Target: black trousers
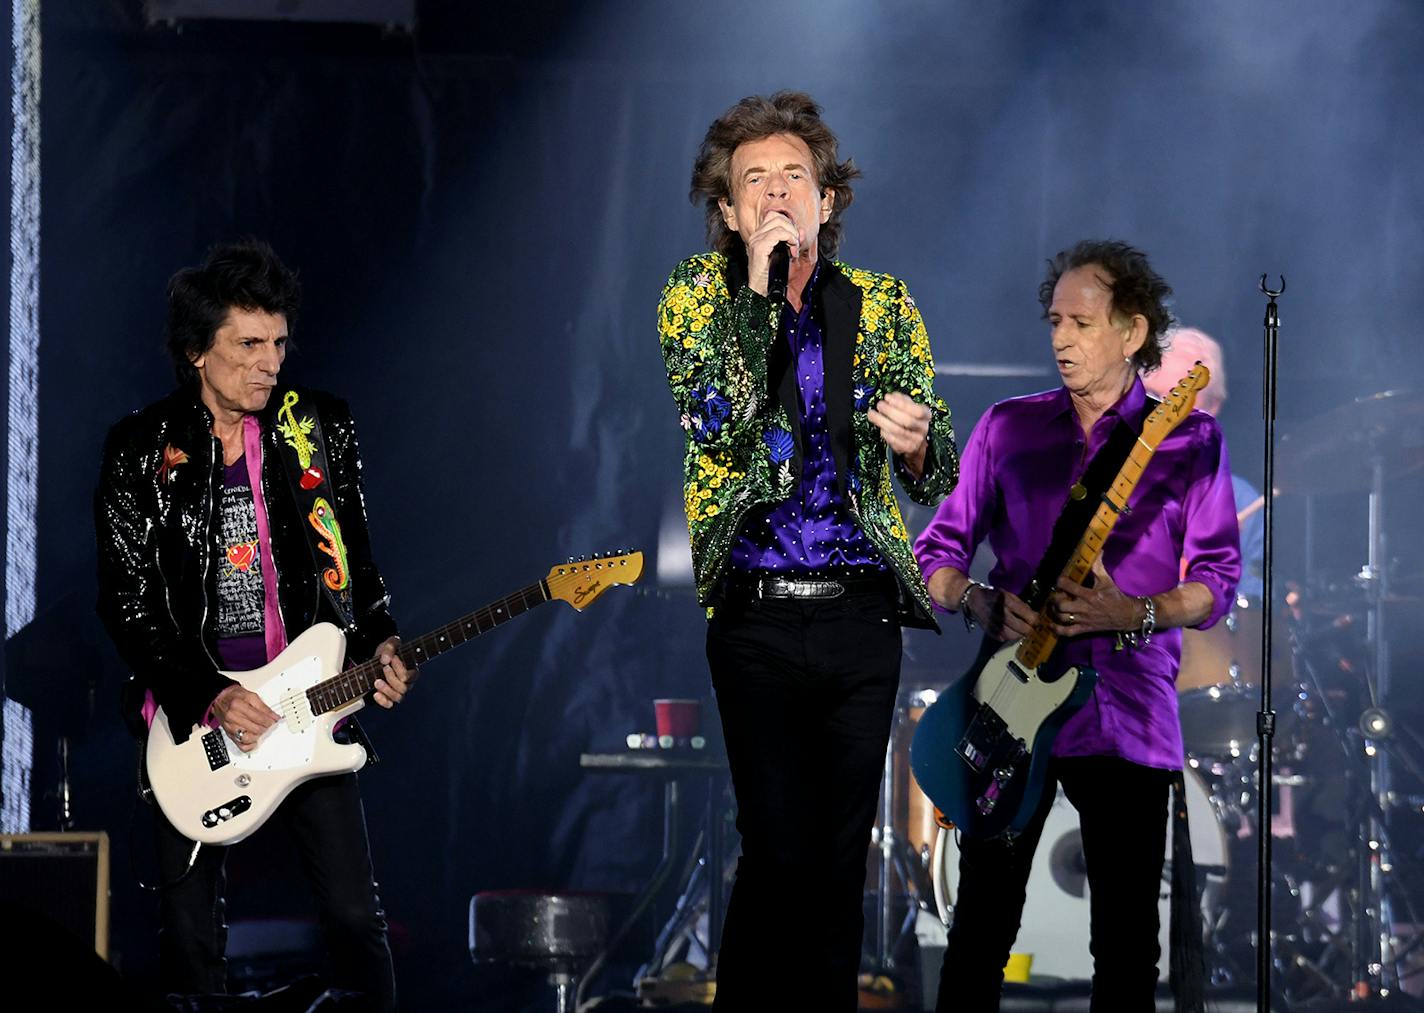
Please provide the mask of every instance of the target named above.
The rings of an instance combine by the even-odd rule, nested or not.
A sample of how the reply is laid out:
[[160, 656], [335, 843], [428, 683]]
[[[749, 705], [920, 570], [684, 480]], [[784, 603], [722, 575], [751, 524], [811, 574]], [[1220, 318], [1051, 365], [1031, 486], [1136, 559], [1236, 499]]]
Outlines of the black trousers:
[[737, 1011], [776, 1008], [854, 1012], [863, 935], [862, 903], [868, 848], [898, 686], [901, 655], [900, 630], [890, 595], [872, 591], [819, 602], [773, 600], [732, 603], [719, 608], [708, 628], [707, 651], [737, 802], [742, 848], [718, 957], [716, 1010]]
[[1076, 757], [1051, 760], [1043, 801], [1024, 833], [1012, 842], [962, 839], [957, 895], [936, 1005], [937, 1013], [981, 1013], [998, 1010], [1005, 963], [1020, 926], [1032, 860], [1059, 782], [1078, 813], [1090, 896], [1090, 949], [1094, 962], [1091, 1010], [1095, 1013], [1152, 1013], [1160, 953], [1158, 904], [1166, 847], [1169, 790], [1173, 772], [1150, 768], [1112, 757]]
[[[316, 898], [329, 956], [331, 986], [367, 994], [374, 1010], [395, 1010], [395, 985], [386, 924], [373, 877], [363, 810], [355, 773], [317, 778], [296, 788], [271, 818], [286, 829]], [[160, 960], [164, 988], [177, 993], [226, 993], [225, 847], [202, 846], [191, 873], [181, 879], [194, 843], [179, 834], [155, 805], [157, 847], [162, 883], [173, 883], [160, 891]]]

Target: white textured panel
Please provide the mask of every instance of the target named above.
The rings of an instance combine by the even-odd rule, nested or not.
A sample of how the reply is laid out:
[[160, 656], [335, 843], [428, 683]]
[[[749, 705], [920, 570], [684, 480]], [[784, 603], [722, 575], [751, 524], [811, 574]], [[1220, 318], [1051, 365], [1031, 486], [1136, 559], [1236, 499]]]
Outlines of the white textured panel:
[[[39, 240], [40, 121], [40, 0], [12, 0], [12, 69], [11, 78], [12, 146], [10, 240], [11, 244], [9, 380], [8, 391], [5, 608], [7, 637], [29, 623], [34, 616], [37, 515]], [[26, 832], [30, 826], [30, 784], [33, 767], [33, 723], [27, 709], [6, 699], [0, 725], [3, 730], [3, 752], [0, 757], [0, 833]]]
[[3, 705], [4, 755], [0, 762], [0, 790], [3, 794], [3, 802], [0, 806], [0, 833], [24, 833], [30, 831], [30, 799], [33, 770], [33, 725], [31, 715], [25, 707], [12, 700], [6, 700]]

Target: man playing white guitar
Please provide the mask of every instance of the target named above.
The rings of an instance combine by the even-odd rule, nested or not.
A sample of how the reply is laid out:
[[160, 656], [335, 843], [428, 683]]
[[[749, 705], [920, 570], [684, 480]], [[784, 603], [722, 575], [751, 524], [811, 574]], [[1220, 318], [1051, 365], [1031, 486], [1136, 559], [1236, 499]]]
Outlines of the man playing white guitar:
[[[315, 623], [331, 623], [344, 633], [347, 657], [380, 659], [370, 698], [387, 709], [402, 699], [416, 673], [403, 664], [383, 582], [370, 554], [354, 425], [343, 401], [319, 392], [277, 387], [292, 320], [300, 303], [297, 278], [264, 243], [250, 241], [213, 248], [203, 265], [178, 272], [169, 283], [166, 341], [180, 383], [174, 393], [118, 422], [108, 436], [95, 502], [99, 557], [99, 614], [134, 676], [126, 692], [126, 716], [140, 734], [159, 721], [167, 742], [201, 741], [213, 767], [234, 770], [233, 804], [253, 777], [242, 768], [243, 758], [286, 729], [272, 702], [227, 675], [262, 668]], [[319, 904], [332, 965], [331, 985], [367, 994], [377, 1010], [395, 1009], [394, 980], [384, 918], [373, 877], [354, 763], [341, 773], [307, 779], [279, 797], [278, 817], [290, 834]], [[161, 878], [160, 954], [164, 989], [185, 993], [225, 993], [224, 847], [197, 847], [155, 806]], [[240, 804], [212, 805], [203, 823], [232, 819]]]
[[[962, 455], [961, 481], [915, 544], [917, 556], [936, 605], [959, 612], [996, 642], [1027, 637], [1041, 626], [1058, 639], [1057, 661], [1097, 672], [1092, 694], [1053, 740], [1042, 801], [1017, 837], [976, 839], [966, 830], [961, 841], [960, 884], [936, 1009], [974, 1013], [998, 1009], [1003, 968], [1017, 934], [1033, 855], [1059, 783], [1078, 812], [1091, 901], [1092, 1011], [1153, 1010], [1158, 958], [1158, 894], [1166, 847], [1169, 784], [1183, 760], [1175, 687], [1182, 626], [1208, 627], [1227, 612], [1241, 567], [1229, 464], [1220, 430], [1210, 416], [1193, 411], [1159, 443], [1126, 502], [1116, 502], [1099, 473], [1110, 481], [1143, 434], [1151, 408], [1137, 373], [1159, 366], [1170, 290], [1142, 253], [1123, 242], [1083, 242], [1055, 257], [1039, 292], [1062, 387], [994, 404], [976, 425]], [[1064, 561], [1048, 566], [1063, 535], [1072, 549], [1083, 531], [1054, 521], [1074, 516], [1076, 502], [1095, 512], [1106, 502], [1117, 518], [1093, 569], [1096, 581], [1057, 579]], [[976, 550], [986, 540], [997, 558], [987, 585], [967, 577]], [[944, 750], [954, 771], [963, 766], [952, 741]], [[1116, 463], [1106, 450], [1122, 446]]]

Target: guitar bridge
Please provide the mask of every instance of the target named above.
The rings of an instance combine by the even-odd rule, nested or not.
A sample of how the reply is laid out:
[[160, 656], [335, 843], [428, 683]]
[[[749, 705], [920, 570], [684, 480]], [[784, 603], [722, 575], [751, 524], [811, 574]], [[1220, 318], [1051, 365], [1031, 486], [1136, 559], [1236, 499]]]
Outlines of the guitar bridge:
[[977, 772], [982, 772], [990, 766], [994, 755], [1001, 745], [1007, 733], [1007, 724], [989, 706], [981, 706], [962, 736], [955, 752]]
[[1027, 746], [1022, 740], [1012, 736], [1004, 720], [987, 705], [980, 707], [957, 746], [956, 752], [978, 775], [990, 772], [990, 780], [973, 804], [981, 815], [987, 816], [996, 808], [1004, 791], [1017, 774], [1020, 764], [1028, 754]]

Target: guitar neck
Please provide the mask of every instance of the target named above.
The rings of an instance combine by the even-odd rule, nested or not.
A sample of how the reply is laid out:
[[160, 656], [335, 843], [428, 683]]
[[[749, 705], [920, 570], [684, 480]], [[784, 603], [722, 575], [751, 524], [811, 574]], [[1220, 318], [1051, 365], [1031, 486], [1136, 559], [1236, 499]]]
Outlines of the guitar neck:
[[[547, 582], [542, 580], [495, 602], [474, 611], [426, 635], [402, 643], [396, 654], [408, 668], [413, 668], [518, 616], [551, 599]], [[334, 677], [313, 686], [306, 692], [314, 715], [342, 708], [368, 694], [383, 671], [379, 659], [371, 659], [348, 669]]]
[[[1154, 449], [1139, 438], [1099, 506], [1061, 576], [1081, 585], [1102, 553], [1104, 543], [1113, 529], [1154, 453]], [[1020, 666], [1036, 668], [1048, 659], [1058, 640], [1045, 606], [1037, 615], [1032, 632], [1023, 642], [1015, 655]]]

